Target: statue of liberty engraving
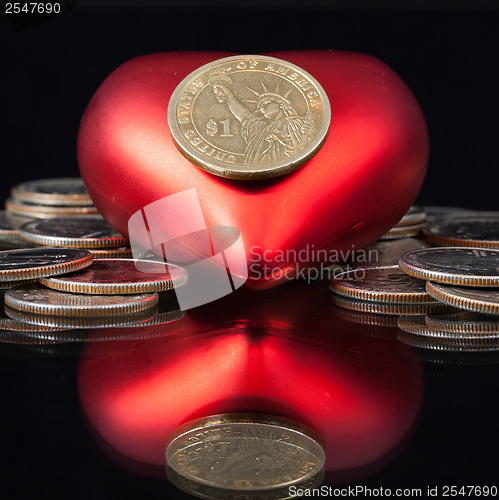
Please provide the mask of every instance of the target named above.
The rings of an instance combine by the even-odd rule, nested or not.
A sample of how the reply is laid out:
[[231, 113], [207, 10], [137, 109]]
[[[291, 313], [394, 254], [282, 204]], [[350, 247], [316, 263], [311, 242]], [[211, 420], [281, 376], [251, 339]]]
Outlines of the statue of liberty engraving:
[[233, 116], [241, 123], [241, 134], [246, 144], [244, 152], [244, 164], [249, 165], [258, 165], [271, 164], [291, 157], [304, 148], [311, 140], [313, 136], [314, 125], [310, 111], [301, 117], [288, 98], [291, 91], [291, 89], [281, 96], [278, 86], [274, 92], [269, 91], [261, 81], [263, 92], [260, 93], [248, 87], [246, 88], [257, 96], [257, 100], [244, 100], [244, 102], [256, 104], [255, 110], [251, 111], [239, 101], [229, 87], [231, 80], [227, 75], [211, 75], [209, 82], [213, 87], [217, 100], [221, 103], [225, 102]]

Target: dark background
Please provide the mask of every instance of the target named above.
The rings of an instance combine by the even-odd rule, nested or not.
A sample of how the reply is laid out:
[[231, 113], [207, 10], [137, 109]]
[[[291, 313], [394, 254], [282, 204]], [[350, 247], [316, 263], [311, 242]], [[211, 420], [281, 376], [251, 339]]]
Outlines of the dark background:
[[338, 49], [367, 53], [384, 61], [400, 75], [418, 99], [428, 122], [431, 148], [429, 171], [418, 201], [422, 204], [460, 206], [490, 210], [497, 209], [497, 150], [499, 103], [499, 11], [495, 1], [410, 1], [386, 2], [311, 0], [300, 2], [278, 0], [237, 2], [225, 0], [128, 1], [82, 0], [64, 15], [39, 25], [13, 31], [30, 22], [2, 14], [0, 25], [0, 80], [2, 199], [7, 196], [10, 185], [33, 178], [78, 175], [75, 147], [79, 121], [90, 98], [105, 78], [121, 63], [133, 57], [155, 52], [177, 50], [221, 50], [237, 52], [258, 53], [284, 49]]
[[[431, 147], [429, 171], [418, 201], [422, 204], [460, 206], [491, 210], [498, 209], [497, 180], [499, 93], [499, 10], [494, 9], [494, 1], [377, 2], [309, 0], [299, 3], [273, 0], [253, 2], [205, 1], [149, 2], [83, 1], [64, 15], [43, 24], [23, 27], [23, 21], [13, 25], [2, 11], [0, 18], [0, 104], [1, 200], [6, 198], [12, 184], [35, 178], [78, 175], [75, 146], [80, 119], [89, 100], [103, 80], [122, 62], [142, 54], [174, 50], [216, 50], [256, 53], [285, 49], [338, 49], [368, 53], [386, 62], [401, 76], [418, 99], [429, 124]], [[131, 474], [112, 462], [90, 438], [79, 413], [75, 379], [78, 348], [56, 348], [42, 352], [4, 345], [0, 354], [0, 444], [1, 454], [0, 498], [181, 498], [161, 482]], [[497, 409], [497, 369], [487, 365], [440, 372], [426, 368], [426, 395], [420, 422], [413, 439], [397, 461], [366, 482], [372, 487], [412, 487], [439, 484], [493, 484], [496, 479]]]

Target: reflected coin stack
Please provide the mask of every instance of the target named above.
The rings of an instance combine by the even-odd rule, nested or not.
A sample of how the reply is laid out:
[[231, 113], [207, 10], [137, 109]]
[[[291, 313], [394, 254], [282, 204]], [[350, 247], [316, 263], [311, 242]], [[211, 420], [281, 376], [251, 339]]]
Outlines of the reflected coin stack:
[[[428, 207], [428, 223], [422, 223], [422, 236], [426, 241], [408, 237], [387, 242], [402, 225], [398, 224], [378, 242], [365, 249], [376, 252], [376, 262], [353, 262], [354, 270], [336, 276], [329, 284], [336, 295], [335, 301], [338, 306], [352, 310], [372, 313], [399, 315], [398, 324], [401, 331], [398, 338], [405, 343], [422, 348], [450, 351], [482, 351], [499, 350], [499, 212], [475, 212], [464, 209], [454, 209], [443, 207]], [[401, 222], [422, 213], [418, 208], [412, 206]]]

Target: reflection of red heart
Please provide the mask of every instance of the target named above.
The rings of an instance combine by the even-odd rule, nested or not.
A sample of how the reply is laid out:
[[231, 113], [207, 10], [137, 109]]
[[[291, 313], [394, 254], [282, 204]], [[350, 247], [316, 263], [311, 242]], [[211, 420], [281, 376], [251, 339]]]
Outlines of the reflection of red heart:
[[[82, 354], [78, 374], [78, 385], [82, 406], [91, 425], [108, 451], [129, 466], [144, 470], [140, 463], [159, 466], [164, 474], [166, 441], [172, 430], [189, 420], [213, 414], [246, 411], [269, 413], [298, 421], [317, 431], [325, 443], [327, 472], [338, 474], [338, 481], [350, 477], [363, 477], [379, 468], [412, 428], [419, 412], [422, 398], [422, 375], [420, 362], [412, 356], [410, 349], [397, 341], [395, 328], [360, 326], [340, 319], [332, 305], [328, 289], [297, 282], [288, 286], [262, 292], [239, 290], [224, 299], [192, 310], [183, 320], [183, 330], [176, 335], [147, 339], [154, 334], [155, 327], [144, 328], [144, 340], [109, 343], [88, 342]], [[100, 332], [95, 330], [88, 339], [99, 338]]]
[[[381, 62], [369, 56], [348, 52], [304, 51], [271, 54], [301, 67], [317, 78], [329, 96], [332, 112], [330, 133], [323, 147], [308, 163], [291, 174], [267, 180], [253, 181], [228, 180], [210, 174], [193, 165], [175, 147], [167, 124], [166, 112], [170, 96], [180, 81], [199, 66], [228, 55], [224, 53], [164, 53], [139, 57], [124, 64], [109, 76], [92, 99], [83, 117], [78, 142], [78, 158], [83, 179], [97, 207], [111, 224], [126, 235], [129, 216], [154, 201], [184, 190], [196, 188], [208, 226], [233, 226], [241, 231], [247, 252], [251, 283], [263, 285], [275, 284], [278, 280], [269, 281], [279, 268], [291, 274], [297, 263], [293, 256], [300, 255], [299, 260], [316, 260], [309, 250], [327, 249], [346, 252], [354, 246], [360, 248], [374, 241], [391, 227], [405, 212], [415, 199], [424, 178], [428, 154], [428, 140], [425, 122], [416, 100], [398, 76]], [[253, 263], [258, 260], [267, 265], [266, 275]], [[176, 221], [165, 216], [165, 231]]]

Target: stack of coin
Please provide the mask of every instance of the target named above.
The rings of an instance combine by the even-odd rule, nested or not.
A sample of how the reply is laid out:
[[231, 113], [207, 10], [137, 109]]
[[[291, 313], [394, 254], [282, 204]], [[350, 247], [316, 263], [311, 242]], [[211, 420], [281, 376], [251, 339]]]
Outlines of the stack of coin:
[[11, 196], [5, 203], [7, 211], [12, 214], [32, 218], [47, 218], [60, 216], [83, 215], [98, 213], [84, 186], [83, 181], [79, 178], [57, 178], [53, 179], [44, 179], [25, 182], [12, 187]]
[[[185, 284], [188, 276], [184, 268], [170, 264], [148, 263], [150, 273], [137, 272], [136, 261], [129, 259], [106, 259], [93, 261], [92, 254], [87, 250], [75, 248], [46, 248], [0, 251], [0, 284], [9, 289], [5, 294], [5, 313], [12, 321], [4, 321], [0, 326], [4, 331], [14, 331], [39, 338], [55, 338], [54, 329], [65, 329], [166, 324], [182, 317], [177, 303], [170, 298], [162, 301], [162, 309], [155, 307], [159, 300], [158, 293]], [[46, 286], [35, 283], [41, 280]]]
[[427, 348], [464, 350], [491, 349], [499, 349], [499, 337], [498, 333], [499, 323], [499, 249], [463, 247], [439, 247], [415, 250], [405, 254], [400, 258], [399, 266], [408, 276], [426, 280], [425, 289], [430, 296], [442, 304], [463, 310], [481, 314], [480, 321], [475, 317], [471, 321], [469, 316], [455, 316], [453, 321], [435, 321], [433, 316], [427, 316], [418, 322], [405, 318], [400, 318], [399, 325], [403, 331], [426, 339], [411, 339]]
[[425, 239], [434, 245], [440, 246], [490, 248], [499, 248], [499, 212], [471, 212], [471, 215], [436, 220], [426, 226], [423, 231], [423, 235]]
[[335, 294], [335, 302], [338, 306], [348, 309], [370, 313], [394, 315], [419, 315], [436, 310], [449, 309], [434, 299], [425, 291], [425, 281], [408, 276], [400, 270], [398, 266], [382, 266], [380, 267], [360, 268], [342, 273], [338, 275], [330, 281], [330, 288]]
[[131, 257], [132, 253], [130, 247], [126, 246], [126, 238], [116, 231], [99, 215], [90, 215], [83, 217], [68, 216], [45, 219], [35, 219], [19, 227], [19, 236], [30, 244], [45, 246], [72, 248], [81, 248], [89, 250], [96, 258], [110, 258]]
[[382, 240], [388, 240], [413, 237], [418, 236], [425, 225], [426, 215], [424, 208], [417, 206], [411, 206], [407, 213], [402, 218], [393, 228], [380, 238]]
[[25, 240], [19, 236], [18, 230], [24, 224], [36, 218], [45, 218], [74, 215], [81, 216], [98, 213], [91, 200], [80, 178], [57, 178], [28, 181], [17, 185], [11, 188], [11, 197], [5, 202], [6, 210], [0, 213], [0, 250], [15, 248], [33, 248], [34, 244]]

